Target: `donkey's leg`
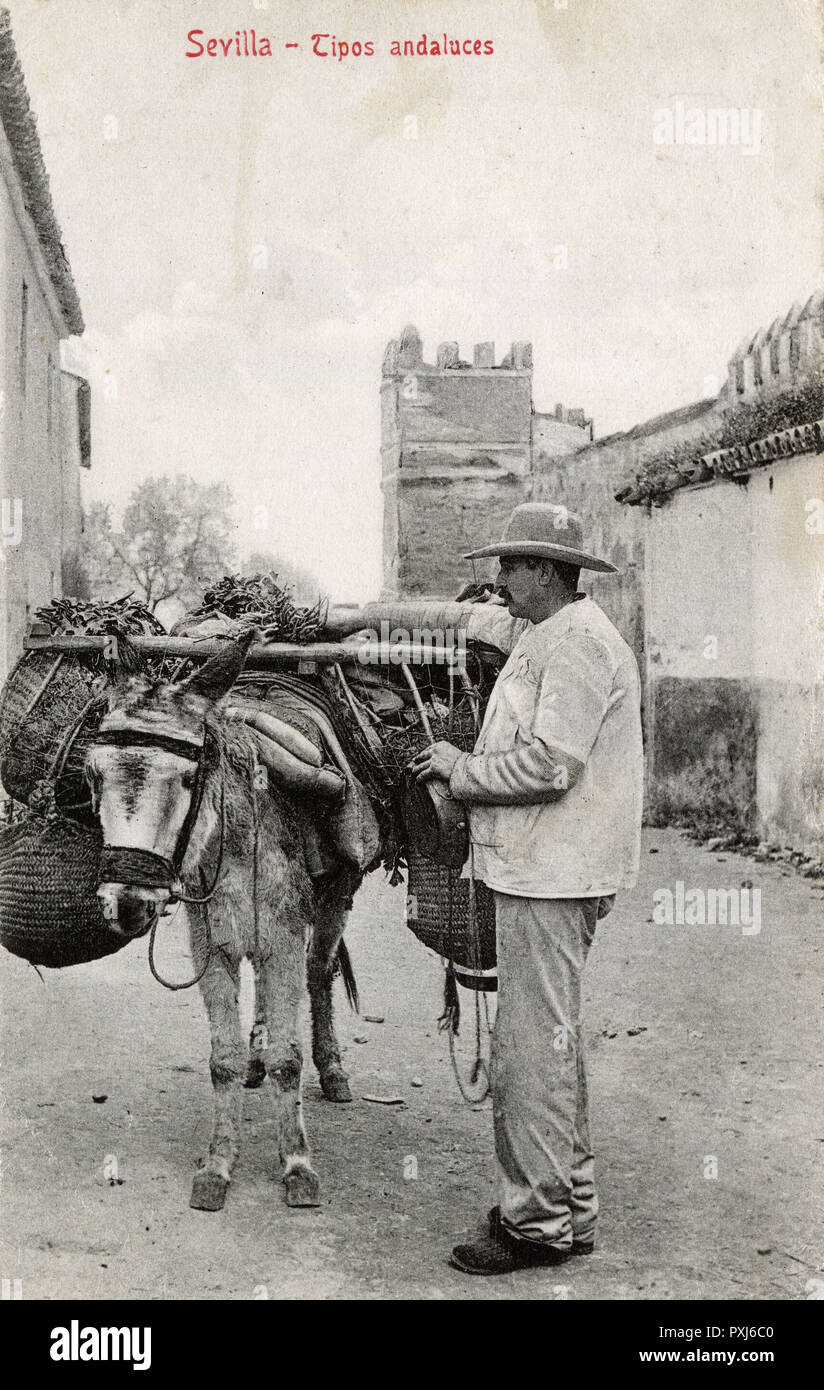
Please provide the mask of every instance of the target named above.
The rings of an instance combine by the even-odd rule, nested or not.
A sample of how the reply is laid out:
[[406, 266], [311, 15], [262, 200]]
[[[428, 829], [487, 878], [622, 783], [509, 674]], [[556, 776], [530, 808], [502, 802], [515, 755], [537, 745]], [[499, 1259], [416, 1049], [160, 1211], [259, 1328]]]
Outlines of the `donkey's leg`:
[[250, 1033], [248, 1062], [244, 1086], [248, 1089], [258, 1089], [266, 1078], [266, 1071], [263, 1055], [266, 1043], [266, 1024], [260, 1003], [261, 991], [257, 965], [253, 963], [254, 975], [254, 1022]]
[[280, 1159], [285, 1167], [283, 1177], [287, 1204], [294, 1207], [320, 1205], [319, 1180], [312, 1166], [302, 1117], [301, 1096], [302, 1052], [299, 1040], [299, 1005], [304, 994], [305, 948], [305, 933], [282, 921], [278, 924], [276, 949], [258, 965], [259, 1009], [264, 1021], [261, 1039], [265, 1044], [262, 1055], [266, 1071], [274, 1085]]
[[352, 903], [352, 896], [362, 876], [354, 870], [343, 870], [329, 885], [316, 888], [316, 904], [315, 921], [308, 958], [307, 969], [312, 1019], [313, 1059], [318, 1071], [324, 1096], [330, 1101], [342, 1103], [353, 1101], [348, 1078], [342, 1066], [338, 1041], [334, 1030], [332, 988], [338, 950]]
[[261, 1030], [263, 1025], [257, 1021], [251, 1032], [249, 1044], [250, 1052], [248, 1059], [246, 1075], [244, 1085], [248, 1089], [258, 1089], [265, 1079], [266, 1074], [265, 1065], [257, 1050], [260, 1045]]
[[241, 1031], [238, 1007], [239, 979], [239, 961], [220, 951], [213, 955], [200, 984], [209, 1019], [212, 1041], [210, 1067], [214, 1091], [214, 1128], [208, 1152], [194, 1178], [190, 1206], [202, 1210], [222, 1210], [239, 1146], [242, 1095], [241, 1086], [246, 1068], [247, 1052]]

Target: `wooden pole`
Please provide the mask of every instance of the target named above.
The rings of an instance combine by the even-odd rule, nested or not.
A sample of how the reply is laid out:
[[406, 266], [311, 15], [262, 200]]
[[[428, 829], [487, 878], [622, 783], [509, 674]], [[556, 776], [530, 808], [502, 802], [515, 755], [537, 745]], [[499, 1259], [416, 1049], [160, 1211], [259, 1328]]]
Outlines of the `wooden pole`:
[[412, 639], [415, 635], [414, 629], [437, 629], [444, 632], [450, 629], [456, 633], [467, 625], [469, 605], [452, 600], [429, 598], [425, 599], [400, 599], [371, 602], [361, 607], [351, 607], [330, 605], [324, 625], [325, 633], [332, 638], [340, 638], [367, 628], [379, 633], [382, 624], [387, 624], [390, 629], [398, 627], [407, 629]]
[[[292, 665], [330, 666], [337, 663], [370, 666], [410, 664], [459, 665], [458, 648], [408, 643], [365, 643], [319, 642], [306, 644], [286, 643], [256, 643], [250, 647], [245, 668], [275, 669]], [[126, 642], [139, 652], [154, 656], [203, 661], [226, 650], [226, 639], [212, 637], [204, 639], [153, 635], [149, 636], [129, 636]], [[24, 641], [25, 650], [80, 654], [109, 651], [114, 640], [111, 636], [41, 634], [33, 630]]]

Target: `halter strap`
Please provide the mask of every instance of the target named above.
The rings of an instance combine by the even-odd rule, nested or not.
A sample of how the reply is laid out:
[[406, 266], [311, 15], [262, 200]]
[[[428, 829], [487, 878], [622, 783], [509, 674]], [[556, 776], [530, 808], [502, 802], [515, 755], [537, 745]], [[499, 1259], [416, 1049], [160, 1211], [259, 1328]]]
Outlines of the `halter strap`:
[[100, 882], [114, 881], [152, 888], [168, 888], [174, 882], [175, 868], [171, 861], [153, 852], [136, 847], [105, 845], [100, 852]]
[[[129, 748], [149, 747], [160, 748], [196, 764], [196, 774], [188, 809], [170, 861], [154, 852], [130, 847], [104, 846], [100, 859], [101, 881], [105, 881], [108, 872], [112, 881], [123, 881], [147, 887], [171, 888], [170, 902], [201, 905], [206, 913], [220, 882], [225, 843], [225, 785], [221, 776], [219, 814], [219, 841], [213, 880], [203, 897], [188, 896], [182, 892], [179, 877], [191, 835], [201, 807], [209, 765], [220, 761], [214, 735], [206, 726], [202, 743], [157, 732], [122, 729], [100, 732], [95, 745]], [[210, 963], [215, 948], [208, 949], [203, 966], [192, 979], [178, 983], [166, 981], [157, 970], [154, 954], [158, 922], [156, 917], [151, 927], [149, 947], [149, 962], [151, 973], [166, 989], [179, 990], [190, 988], [202, 979]], [[258, 939], [257, 914], [257, 817], [253, 791], [253, 811], [255, 815], [254, 848], [255, 943]]]
[[210, 757], [214, 750], [214, 737], [205, 728], [203, 742], [153, 731], [122, 728], [101, 731], [93, 744], [98, 747], [141, 748], [158, 748], [196, 764], [196, 776], [187, 811], [170, 860], [146, 850], [133, 851], [129, 860], [123, 847], [112, 847], [115, 852], [108, 865], [114, 878], [114, 863], [118, 864], [124, 874], [127, 867], [141, 877], [122, 879], [147, 886], [170, 887], [174, 879], [180, 872], [192, 832], [201, 807]]
[[94, 742], [94, 746], [130, 748], [148, 747], [161, 749], [192, 762], [199, 762], [204, 752], [205, 744], [159, 732], [123, 729], [114, 729], [109, 731], [101, 730]]

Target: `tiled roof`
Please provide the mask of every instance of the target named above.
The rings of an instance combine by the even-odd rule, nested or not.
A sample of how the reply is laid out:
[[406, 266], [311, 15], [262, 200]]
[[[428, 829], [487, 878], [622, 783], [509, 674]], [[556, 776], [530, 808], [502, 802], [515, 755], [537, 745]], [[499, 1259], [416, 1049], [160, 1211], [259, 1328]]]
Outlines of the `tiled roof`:
[[84, 324], [79, 300], [54, 210], [34, 114], [31, 107], [23, 73], [12, 35], [9, 11], [0, 7], [0, 118], [10, 147], [14, 165], [21, 187], [25, 208], [35, 228], [50, 279], [70, 333], [83, 333]]

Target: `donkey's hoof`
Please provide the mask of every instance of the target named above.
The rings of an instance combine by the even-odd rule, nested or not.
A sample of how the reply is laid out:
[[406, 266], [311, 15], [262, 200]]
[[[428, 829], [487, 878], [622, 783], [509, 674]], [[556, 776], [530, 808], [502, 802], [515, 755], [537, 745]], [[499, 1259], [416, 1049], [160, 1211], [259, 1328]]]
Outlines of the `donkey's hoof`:
[[320, 1189], [319, 1180], [314, 1171], [301, 1165], [286, 1173], [283, 1180], [286, 1191], [286, 1204], [291, 1207], [314, 1207], [320, 1205]]
[[350, 1103], [353, 1099], [347, 1076], [340, 1068], [328, 1070], [320, 1075], [321, 1088], [326, 1099], [332, 1102], [341, 1103]]
[[248, 1089], [256, 1089], [260, 1087], [265, 1079], [266, 1073], [264, 1062], [258, 1057], [249, 1058], [244, 1086]]
[[228, 1180], [221, 1175], [206, 1169], [198, 1171], [194, 1177], [189, 1207], [199, 1210], [210, 1211], [218, 1211], [223, 1209], [229, 1184]]

